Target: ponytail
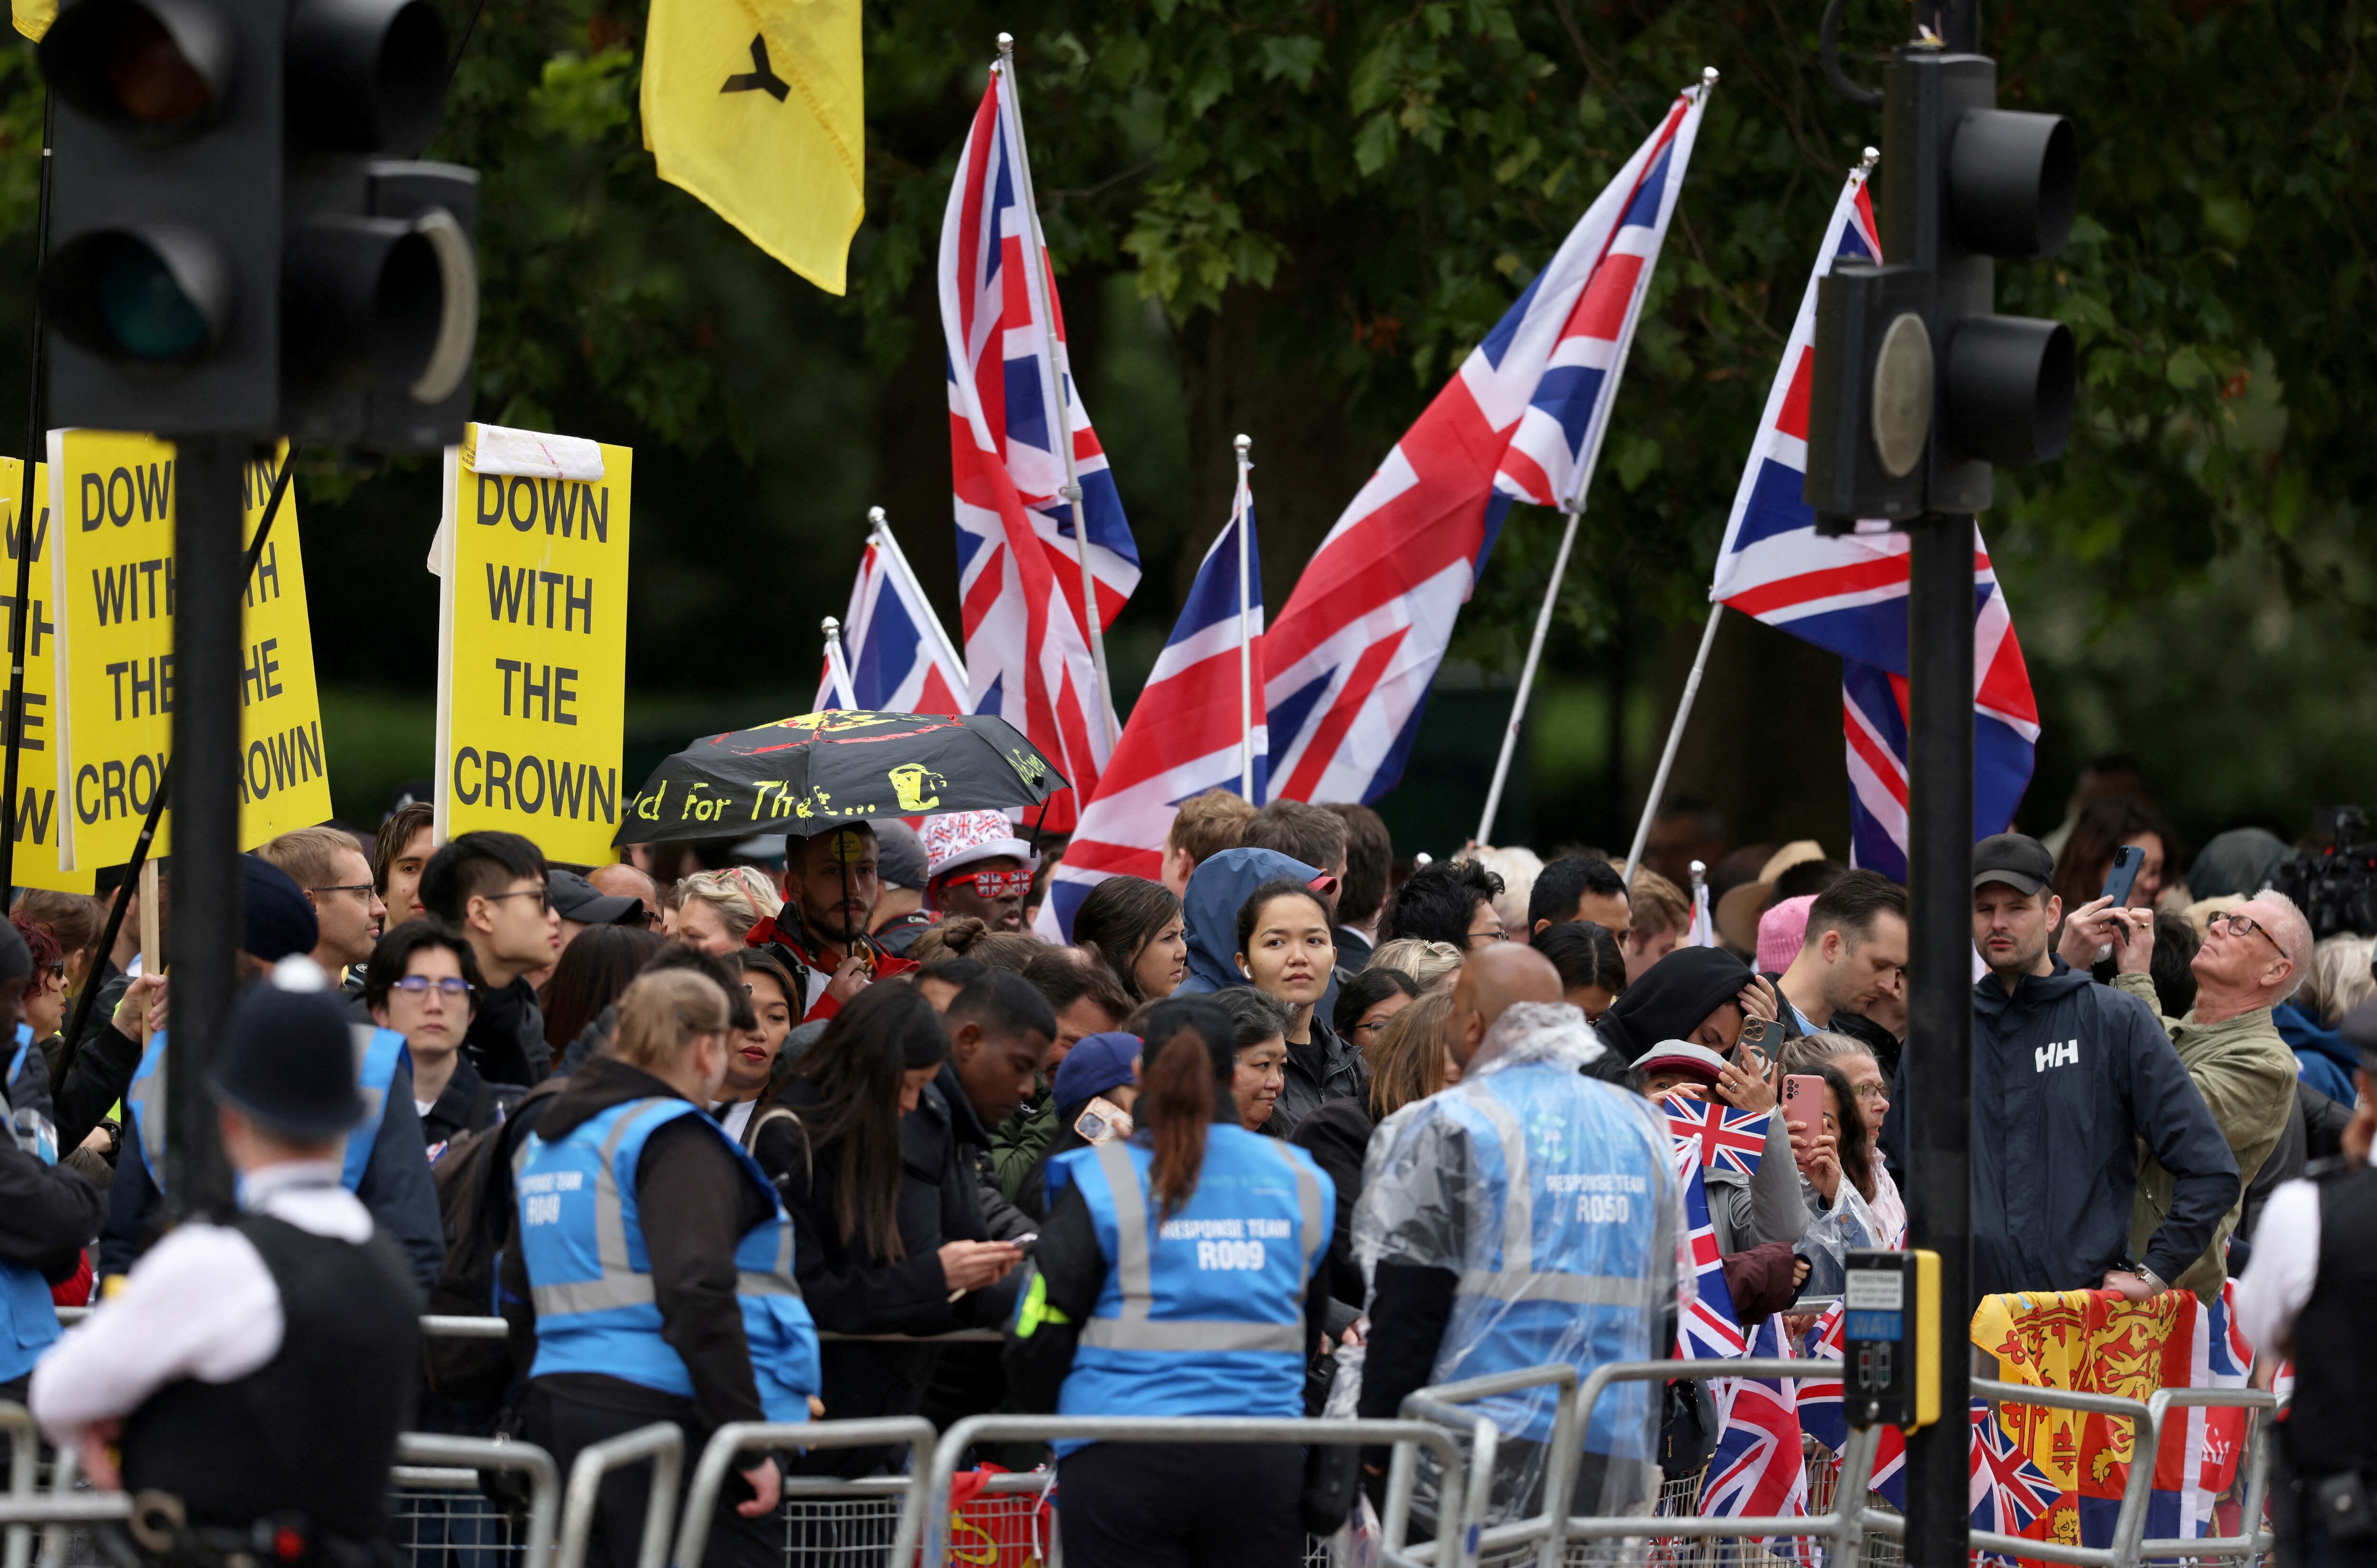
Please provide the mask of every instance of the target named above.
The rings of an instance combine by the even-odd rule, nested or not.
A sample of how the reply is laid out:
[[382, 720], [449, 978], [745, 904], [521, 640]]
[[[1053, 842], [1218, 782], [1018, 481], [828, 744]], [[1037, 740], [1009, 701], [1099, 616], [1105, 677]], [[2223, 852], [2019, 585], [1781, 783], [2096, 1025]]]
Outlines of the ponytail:
[[1210, 1053], [1196, 1033], [1184, 1029], [1173, 1035], [1143, 1068], [1141, 1095], [1134, 1107], [1139, 1125], [1149, 1131], [1154, 1147], [1149, 1183], [1157, 1202], [1159, 1224], [1179, 1211], [1193, 1197], [1201, 1169], [1215, 1098], [1214, 1076]]

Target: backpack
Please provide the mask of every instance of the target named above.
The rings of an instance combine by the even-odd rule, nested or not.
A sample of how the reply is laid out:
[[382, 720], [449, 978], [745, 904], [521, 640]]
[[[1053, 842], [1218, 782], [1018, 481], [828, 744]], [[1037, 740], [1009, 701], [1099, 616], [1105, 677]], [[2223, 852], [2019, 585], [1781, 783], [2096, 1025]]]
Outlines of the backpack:
[[[514, 1107], [509, 1118], [482, 1131], [456, 1135], [432, 1170], [448, 1252], [426, 1306], [431, 1315], [484, 1317], [496, 1312], [498, 1265], [512, 1229], [511, 1133], [523, 1118], [533, 1119], [532, 1108], [557, 1093], [567, 1080], [554, 1079], [532, 1088]], [[507, 1340], [435, 1335], [425, 1341], [424, 1369], [429, 1388], [443, 1397], [461, 1401], [491, 1401], [501, 1397], [513, 1380], [512, 1356]]]

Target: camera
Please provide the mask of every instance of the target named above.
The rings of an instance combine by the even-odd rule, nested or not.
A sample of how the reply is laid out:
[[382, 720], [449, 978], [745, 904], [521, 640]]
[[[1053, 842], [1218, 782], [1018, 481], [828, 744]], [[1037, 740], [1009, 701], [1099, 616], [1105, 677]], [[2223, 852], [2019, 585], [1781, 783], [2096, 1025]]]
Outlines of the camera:
[[2271, 887], [2292, 899], [2302, 910], [2317, 940], [2337, 933], [2377, 934], [2377, 843], [2369, 842], [2367, 811], [2359, 807], [2322, 808], [2314, 813], [2314, 839], [2325, 840], [2325, 848], [2283, 862], [2271, 875]]

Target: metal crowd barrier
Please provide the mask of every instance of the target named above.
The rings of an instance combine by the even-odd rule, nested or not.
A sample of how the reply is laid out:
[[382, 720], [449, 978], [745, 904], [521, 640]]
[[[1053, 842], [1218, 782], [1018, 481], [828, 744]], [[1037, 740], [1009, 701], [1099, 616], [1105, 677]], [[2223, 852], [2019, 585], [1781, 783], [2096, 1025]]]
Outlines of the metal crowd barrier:
[[[1409, 1420], [1272, 1418], [1222, 1417], [1187, 1418], [1021, 1416], [988, 1415], [961, 1419], [938, 1441], [925, 1483], [924, 1568], [943, 1568], [950, 1561], [950, 1493], [962, 1454], [980, 1442], [1051, 1442], [1072, 1437], [1105, 1442], [1394, 1445], [1407, 1492], [1410, 1461], [1404, 1456], [1413, 1446], [1426, 1447], [1439, 1457], [1448, 1492], [1463, 1492], [1464, 1468], [1457, 1443], [1446, 1430], [1427, 1423]], [[1453, 1510], [1439, 1510], [1433, 1563], [1471, 1568], [1475, 1562], [1474, 1524]], [[1418, 1561], [1402, 1550], [1399, 1536], [1389, 1533], [1380, 1560], [1385, 1568], [1409, 1568]]]
[[[923, 1508], [912, 1478], [925, 1470], [938, 1434], [930, 1422], [917, 1417], [802, 1423], [733, 1423], [720, 1429], [704, 1448], [689, 1489], [676, 1541], [675, 1562], [687, 1568], [700, 1562], [723, 1483], [735, 1456], [756, 1449], [816, 1449], [904, 1445], [910, 1450], [906, 1476], [885, 1478], [898, 1482], [899, 1515], [888, 1562], [905, 1565], [913, 1562], [922, 1526]], [[887, 1488], [862, 1488], [832, 1478], [784, 1477], [782, 1483], [786, 1503], [796, 1499], [881, 1495]]]
[[684, 1435], [674, 1423], [662, 1420], [591, 1444], [579, 1452], [572, 1465], [563, 1502], [562, 1522], [554, 1568], [582, 1568], [594, 1518], [600, 1484], [609, 1472], [646, 1459], [651, 1460], [651, 1475], [642, 1538], [635, 1560], [637, 1568], [665, 1568], [683, 1459]]
[[[6, 1428], [10, 1457], [10, 1479], [7, 1496], [12, 1502], [30, 1504], [35, 1500], [39, 1447], [37, 1429], [25, 1406], [12, 1401], [0, 1401], [0, 1424]], [[6, 1529], [5, 1553], [0, 1555], [6, 1568], [29, 1568], [32, 1556], [33, 1532], [25, 1523], [11, 1523]]]
[[[526, 1568], [543, 1568], [554, 1548], [559, 1514], [560, 1480], [552, 1454], [538, 1445], [516, 1441], [428, 1433], [403, 1433], [399, 1438], [398, 1464], [391, 1473], [391, 1492], [400, 1495], [410, 1491], [450, 1491], [460, 1495], [479, 1491], [483, 1470], [517, 1471], [527, 1478], [532, 1496], [523, 1538], [518, 1549]], [[508, 1550], [498, 1543], [445, 1541], [438, 1545], [461, 1556], [476, 1553], [485, 1557]], [[447, 1514], [449, 1520], [483, 1519], [494, 1524], [500, 1514]], [[420, 1555], [427, 1543], [409, 1542], [410, 1555]]]

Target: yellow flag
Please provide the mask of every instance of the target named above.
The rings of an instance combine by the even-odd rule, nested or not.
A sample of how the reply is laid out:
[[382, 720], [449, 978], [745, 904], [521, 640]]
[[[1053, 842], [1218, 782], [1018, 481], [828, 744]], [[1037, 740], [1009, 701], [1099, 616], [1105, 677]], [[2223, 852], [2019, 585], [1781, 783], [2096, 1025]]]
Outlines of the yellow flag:
[[55, 18], [57, 12], [57, 0], [11, 0], [13, 25], [19, 33], [38, 42], [45, 34]]
[[860, 0], [653, 0], [650, 12], [640, 91], [645, 139], [663, 178], [694, 194], [775, 258], [830, 293], [844, 293], [848, 245], [863, 216], [864, 144]]

